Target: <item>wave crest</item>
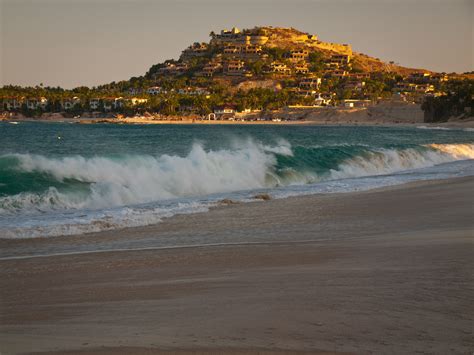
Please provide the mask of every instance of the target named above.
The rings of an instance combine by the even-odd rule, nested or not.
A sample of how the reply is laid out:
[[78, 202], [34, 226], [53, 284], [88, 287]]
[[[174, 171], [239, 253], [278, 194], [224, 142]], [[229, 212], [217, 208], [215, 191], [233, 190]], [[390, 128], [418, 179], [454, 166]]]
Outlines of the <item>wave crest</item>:
[[330, 171], [330, 179], [352, 178], [365, 176], [389, 174], [409, 170], [428, 167], [457, 160], [474, 159], [474, 145], [470, 144], [431, 144], [418, 148], [411, 148], [399, 150], [393, 149], [382, 149], [373, 151], [369, 151], [362, 155], [349, 159], [338, 166], [338, 168]]
[[181, 197], [200, 196], [215, 193], [251, 189], [277, 185], [278, 181], [272, 171], [276, 163], [275, 153], [290, 155], [291, 147], [284, 145], [276, 147], [264, 146], [250, 141], [233, 150], [206, 151], [201, 144], [194, 144], [188, 155], [184, 157], [167, 155], [157, 157], [149, 156], [129, 156], [121, 158], [97, 157], [86, 158], [81, 156], [68, 157], [55, 159], [37, 155], [23, 154], [12, 155], [19, 161], [16, 169], [22, 172], [32, 172], [50, 175], [57, 181], [71, 180], [90, 184], [88, 194], [73, 192], [60, 192], [53, 187], [43, 194], [26, 193], [0, 198], [0, 208], [18, 210], [36, 206], [40, 210], [48, 205], [55, 208], [101, 208], [144, 203]]
[[[162, 155], [158, 157], [148, 156], [128, 156], [119, 158], [74, 156], [62, 158], [50, 158], [38, 155], [22, 154], [9, 155], [17, 160], [16, 169], [20, 172], [45, 174], [61, 182], [70, 181], [84, 183], [81, 189], [63, 189], [51, 187], [42, 192], [24, 192], [14, 195], [0, 197], [0, 214], [16, 214], [20, 212], [33, 212], [64, 209], [90, 209], [94, 210], [142, 204], [165, 200], [264, 188], [311, 183], [320, 181], [361, 177], [394, 173], [412, 169], [423, 168], [458, 160], [474, 159], [474, 144], [434, 144], [402, 149], [377, 149], [358, 146], [349, 157], [329, 168], [315, 158], [309, 159], [308, 155], [315, 154], [313, 149], [301, 147], [294, 150], [288, 142], [282, 140], [275, 146], [264, 145], [250, 140], [234, 145], [231, 149], [205, 150], [202, 144], [195, 143], [187, 156]], [[280, 164], [278, 155], [285, 161], [302, 162], [297, 168]]]

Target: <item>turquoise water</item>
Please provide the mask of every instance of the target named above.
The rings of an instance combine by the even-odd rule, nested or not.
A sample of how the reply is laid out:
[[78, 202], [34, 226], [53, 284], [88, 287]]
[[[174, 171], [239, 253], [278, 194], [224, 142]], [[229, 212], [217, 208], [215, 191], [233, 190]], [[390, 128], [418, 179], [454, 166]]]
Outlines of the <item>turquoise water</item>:
[[263, 126], [123, 125], [82, 125], [63, 123], [22, 123], [16, 124], [0, 123], [0, 238], [22, 238], [71, 234], [150, 224], [177, 213], [189, 213], [205, 210], [224, 197], [248, 201], [257, 192], [266, 192], [276, 198], [302, 194], [353, 191], [424, 179], [432, 179], [474, 175], [474, 132], [465, 130], [371, 127]]

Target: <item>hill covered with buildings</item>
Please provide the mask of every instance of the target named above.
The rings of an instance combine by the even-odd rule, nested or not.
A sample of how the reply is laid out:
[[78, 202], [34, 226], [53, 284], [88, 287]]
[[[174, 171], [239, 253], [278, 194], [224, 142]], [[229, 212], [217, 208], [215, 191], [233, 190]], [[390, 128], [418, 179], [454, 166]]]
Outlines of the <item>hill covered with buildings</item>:
[[240, 30], [236, 28], [210, 33], [210, 42], [195, 42], [183, 50], [180, 58], [168, 60], [154, 65], [142, 76], [93, 88], [81, 87], [70, 90], [43, 87], [25, 88], [9, 86], [0, 89], [3, 110], [7, 113], [21, 113], [28, 116], [44, 117], [54, 113], [71, 116], [96, 117], [107, 117], [117, 115], [150, 115], [155, 117], [186, 116], [221, 119], [232, 119], [237, 111], [244, 112], [255, 111], [266, 112], [290, 106], [342, 106], [347, 107], [366, 106], [380, 101], [394, 100], [421, 103], [427, 98], [449, 95], [458, 82], [467, 80], [465, 76], [456, 74], [436, 73], [428, 70], [408, 68], [354, 51], [349, 44], [339, 44], [322, 41], [317, 35], [307, 33], [291, 28], [269, 27], [256, 27], [251, 29]]

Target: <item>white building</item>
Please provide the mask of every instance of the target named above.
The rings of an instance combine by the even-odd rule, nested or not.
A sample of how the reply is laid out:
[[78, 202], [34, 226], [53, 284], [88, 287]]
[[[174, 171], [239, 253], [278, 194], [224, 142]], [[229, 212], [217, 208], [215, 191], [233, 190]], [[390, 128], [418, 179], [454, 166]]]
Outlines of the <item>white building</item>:
[[147, 89], [147, 93], [151, 95], [153, 95], [164, 94], [168, 92], [162, 88], [158, 86], [154, 86]]

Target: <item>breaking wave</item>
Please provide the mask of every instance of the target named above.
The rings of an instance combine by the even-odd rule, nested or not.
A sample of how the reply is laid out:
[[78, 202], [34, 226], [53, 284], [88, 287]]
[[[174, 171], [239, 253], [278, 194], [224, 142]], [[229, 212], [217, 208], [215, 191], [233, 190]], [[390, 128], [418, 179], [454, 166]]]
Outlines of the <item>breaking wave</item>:
[[[366, 147], [293, 148], [285, 141], [276, 146], [266, 146], [249, 141], [239, 146], [229, 150], [208, 151], [200, 144], [194, 144], [188, 155], [183, 157], [167, 155], [158, 156], [94, 157], [87, 158], [79, 156], [56, 158], [26, 154], [16, 154], [0, 157], [14, 161], [12, 168], [19, 174], [35, 174], [35, 178], [45, 180], [46, 185], [60, 184], [57, 186], [46, 186], [43, 191], [35, 192], [31, 191], [0, 197], [0, 214], [15, 212], [79, 209], [99, 209], [140, 204], [185, 197], [204, 196], [211, 194], [318, 182], [327, 180], [342, 179], [394, 173], [412, 169], [428, 167], [457, 160], [474, 159], [474, 144], [434, 144], [402, 149], [370, 149]], [[317, 157], [326, 158], [325, 161], [318, 161]]]
[[[28, 237], [75, 234], [157, 223], [163, 218], [179, 213], [189, 213], [206, 210], [218, 200], [207, 197], [212, 195], [289, 186], [396, 173], [467, 159], [474, 159], [474, 144], [435, 144], [388, 148], [372, 148], [366, 145], [300, 146], [293, 147], [283, 139], [273, 146], [265, 145], [248, 140], [234, 145], [230, 149], [206, 150], [203, 144], [195, 143], [187, 155], [97, 156], [93, 157], [71, 156], [58, 158], [27, 154], [11, 154], [0, 156], [0, 218], [13, 218], [28, 215], [28, 225], [18, 226], [13, 223], [0, 237]], [[48, 221], [43, 224], [42, 219], [49, 212], [58, 212], [69, 214], [68, 218], [55, 224]]]
[[369, 151], [362, 155], [354, 157], [339, 165], [337, 169], [331, 170], [331, 177], [335, 179], [350, 178], [366, 176], [388, 174], [409, 170], [434, 166], [439, 164], [451, 162], [459, 160], [474, 159], [474, 144], [430, 144], [416, 148], [410, 148], [398, 150], [390, 149], [382, 149], [374, 151]]

